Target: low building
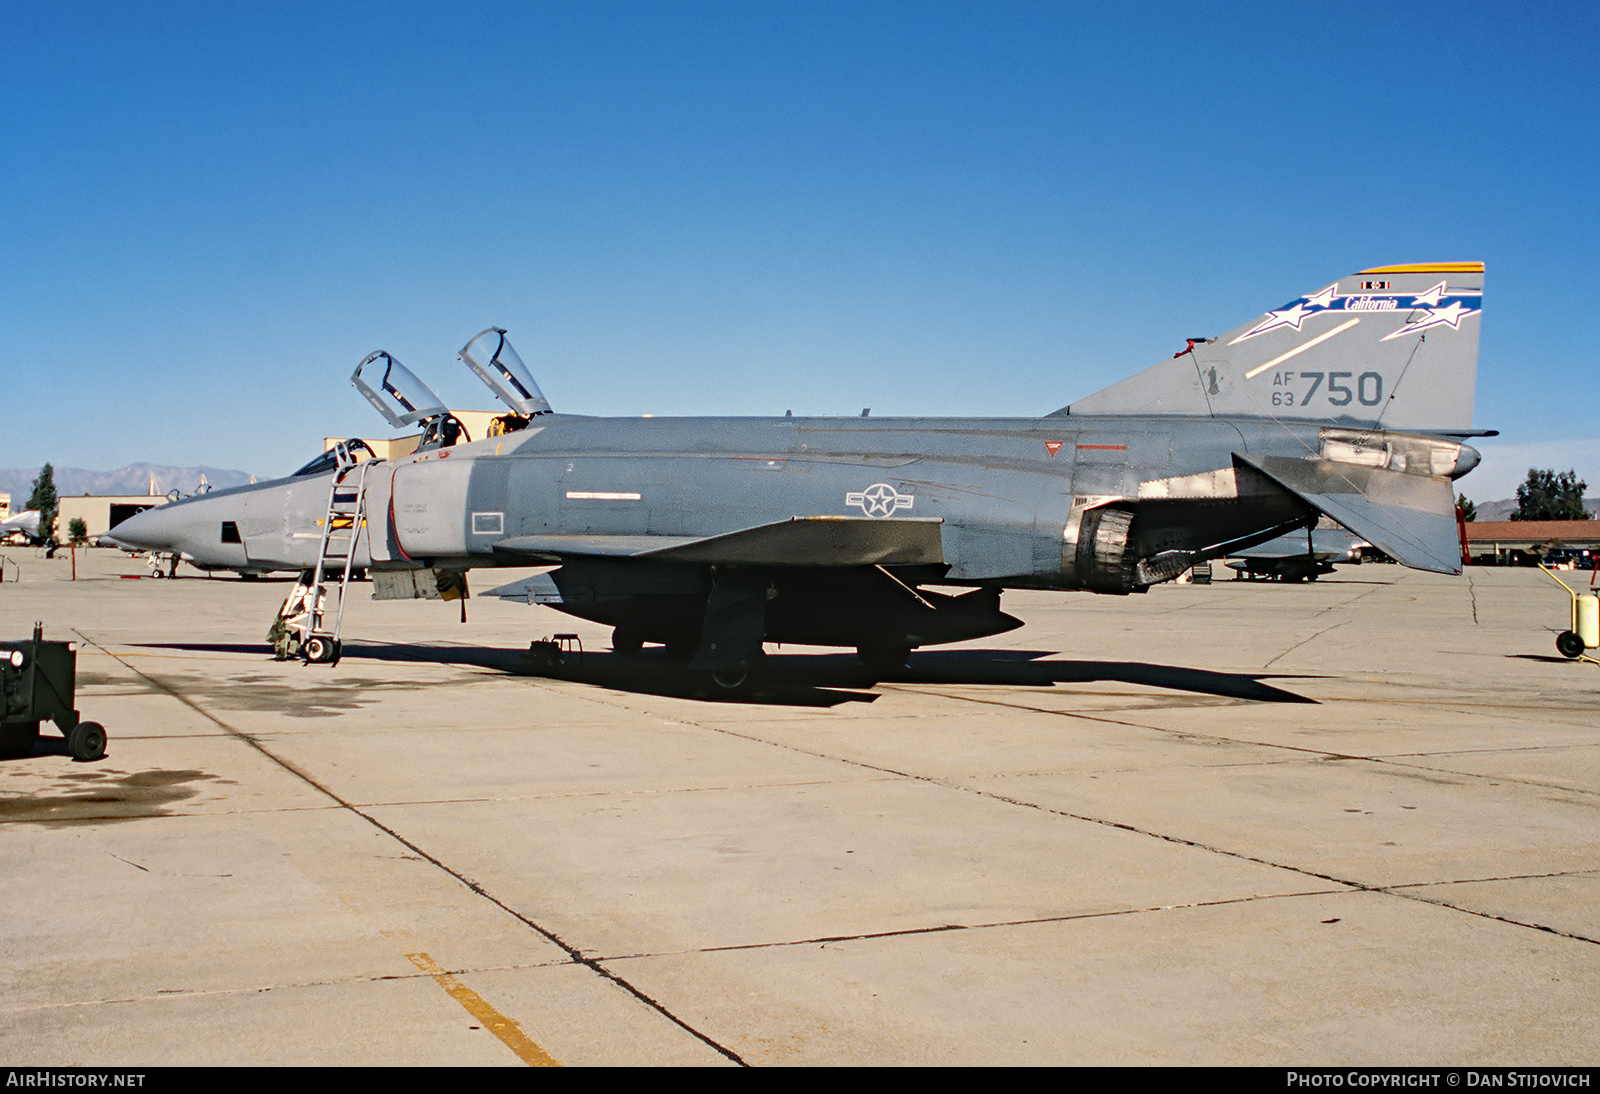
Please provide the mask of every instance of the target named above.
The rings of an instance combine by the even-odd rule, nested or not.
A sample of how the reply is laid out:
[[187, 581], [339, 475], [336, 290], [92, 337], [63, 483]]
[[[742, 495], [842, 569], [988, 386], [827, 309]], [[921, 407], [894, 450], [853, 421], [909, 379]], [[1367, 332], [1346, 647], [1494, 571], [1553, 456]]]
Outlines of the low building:
[[84, 495], [80, 496], [63, 496], [59, 498], [55, 527], [56, 538], [63, 543], [68, 542], [72, 519], [84, 520], [87, 536], [91, 542], [135, 514], [166, 503], [169, 498], [161, 495], [119, 495], [105, 496]]
[[1475, 562], [1510, 564], [1545, 557], [1556, 551], [1600, 551], [1600, 520], [1525, 521], [1467, 522], [1465, 526], [1469, 552]]

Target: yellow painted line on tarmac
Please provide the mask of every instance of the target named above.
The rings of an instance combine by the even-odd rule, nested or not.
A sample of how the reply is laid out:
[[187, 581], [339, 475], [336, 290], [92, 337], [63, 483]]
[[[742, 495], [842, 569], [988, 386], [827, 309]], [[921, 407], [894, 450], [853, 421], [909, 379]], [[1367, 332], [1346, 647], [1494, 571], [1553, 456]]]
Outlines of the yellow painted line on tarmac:
[[517, 1023], [501, 1014], [479, 995], [464, 985], [440, 966], [426, 953], [406, 954], [409, 960], [423, 972], [431, 976], [443, 989], [529, 1066], [548, 1067], [563, 1066], [540, 1046], [525, 1035]]

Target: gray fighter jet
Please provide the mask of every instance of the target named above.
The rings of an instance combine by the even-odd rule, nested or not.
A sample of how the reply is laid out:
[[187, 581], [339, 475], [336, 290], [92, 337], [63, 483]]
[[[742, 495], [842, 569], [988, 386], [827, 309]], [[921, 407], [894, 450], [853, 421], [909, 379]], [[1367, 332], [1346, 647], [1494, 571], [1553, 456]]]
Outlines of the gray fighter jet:
[[179, 552], [206, 565], [304, 571], [301, 603], [284, 608], [305, 658], [338, 660], [338, 614], [321, 599], [353, 567], [371, 567], [376, 597], [464, 595], [468, 568], [555, 565], [553, 572], [492, 590], [490, 595], [542, 604], [613, 627], [615, 650], [633, 653], [647, 642], [731, 687], [760, 665], [763, 641], [851, 647], [873, 668], [892, 672], [916, 647], [985, 637], [1021, 625], [1000, 607], [1002, 589], [1027, 587], [1129, 595], [1329, 516], [1407, 566], [1450, 574], [1460, 570], [1451, 481], [1476, 466], [1472, 421], [1483, 264], [1435, 263], [1368, 269], [1296, 298], [1217, 337], [1195, 338], [1171, 359], [1046, 416], [1008, 419], [773, 418], [594, 418], [554, 412], [499, 328], [482, 332], [459, 355], [509, 407], [489, 437], [470, 439], [431, 393], [386, 352], [365, 359], [352, 380], [396, 427], [420, 426], [424, 439], [416, 453], [386, 462], [339, 449], [287, 479], [215, 492], [148, 511], [120, 524], [114, 538], [133, 548]]

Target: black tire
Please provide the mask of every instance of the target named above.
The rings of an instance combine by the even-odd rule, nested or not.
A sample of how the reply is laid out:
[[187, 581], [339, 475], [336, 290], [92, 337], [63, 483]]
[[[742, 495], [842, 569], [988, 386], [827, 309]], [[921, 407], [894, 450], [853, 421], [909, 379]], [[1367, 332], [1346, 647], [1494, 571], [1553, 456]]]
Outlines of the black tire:
[[616, 627], [612, 636], [612, 647], [614, 652], [623, 656], [636, 656], [641, 652], [643, 645], [643, 637], [638, 631], [623, 627]]
[[1576, 659], [1584, 653], [1586, 648], [1584, 641], [1577, 633], [1569, 630], [1561, 633], [1556, 640], [1557, 650], [1565, 657], [1569, 659]]
[[324, 664], [336, 664], [340, 655], [340, 643], [336, 640], [321, 635], [314, 635], [306, 640], [304, 647], [304, 655], [307, 663]]
[[85, 762], [98, 760], [105, 755], [107, 738], [104, 728], [98, 722], [84, 721], [75, 726], [67, 735], [68, 750], [75, 760]]
[[34, 721], [16, 723], [0, 726], [0, 759], [12, 759], [30, 756], [39, 736], [39, 723]]
[[749, 679], [750, 674], [748, 668], [743, 667], [714, 671], [710, 675], [712, 682], [720, 689], [727, 692], [737, 692], [745, 686]]
[[709, 675], [712, 684], [722, 693], [738, 695], [746, 694], [753, 690], [765, 667], [765, 655], [762, 651], [737, 667], [712, 671]]

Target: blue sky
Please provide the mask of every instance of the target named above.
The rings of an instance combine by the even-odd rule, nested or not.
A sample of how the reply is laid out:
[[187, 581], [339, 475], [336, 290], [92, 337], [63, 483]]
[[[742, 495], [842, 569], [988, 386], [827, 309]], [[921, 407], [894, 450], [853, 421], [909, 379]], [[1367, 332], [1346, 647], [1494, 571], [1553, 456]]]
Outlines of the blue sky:
[[0, 466], [60, 465], [110, 469], [137, 460], [284, 474], [319, 449], [323, 435], [382, 432], [347, 377], [366, 352], [385, 347], [456, 405], [491, 405], [453, 352], [484, 326], [503, 325], [557, 409], [596, 414], [753, 413], [1022, 415], [1047, 412], [1173, 354], [1188, 336], [1218, 333], [1364, 266], [1479, 258], [1488, 264], [1476, 422], [1503, 431], [1464, 490], [1481, 499], [1509, 496], [1529, 464], [1578, 469], [1600, 491], [1596, 252], [1600, 249], [1600, 7], [1590, 4], [1105, 5], [974, 3], [72, 3], [7, 6], [0, 34], [0, 397], [7, 407]]

